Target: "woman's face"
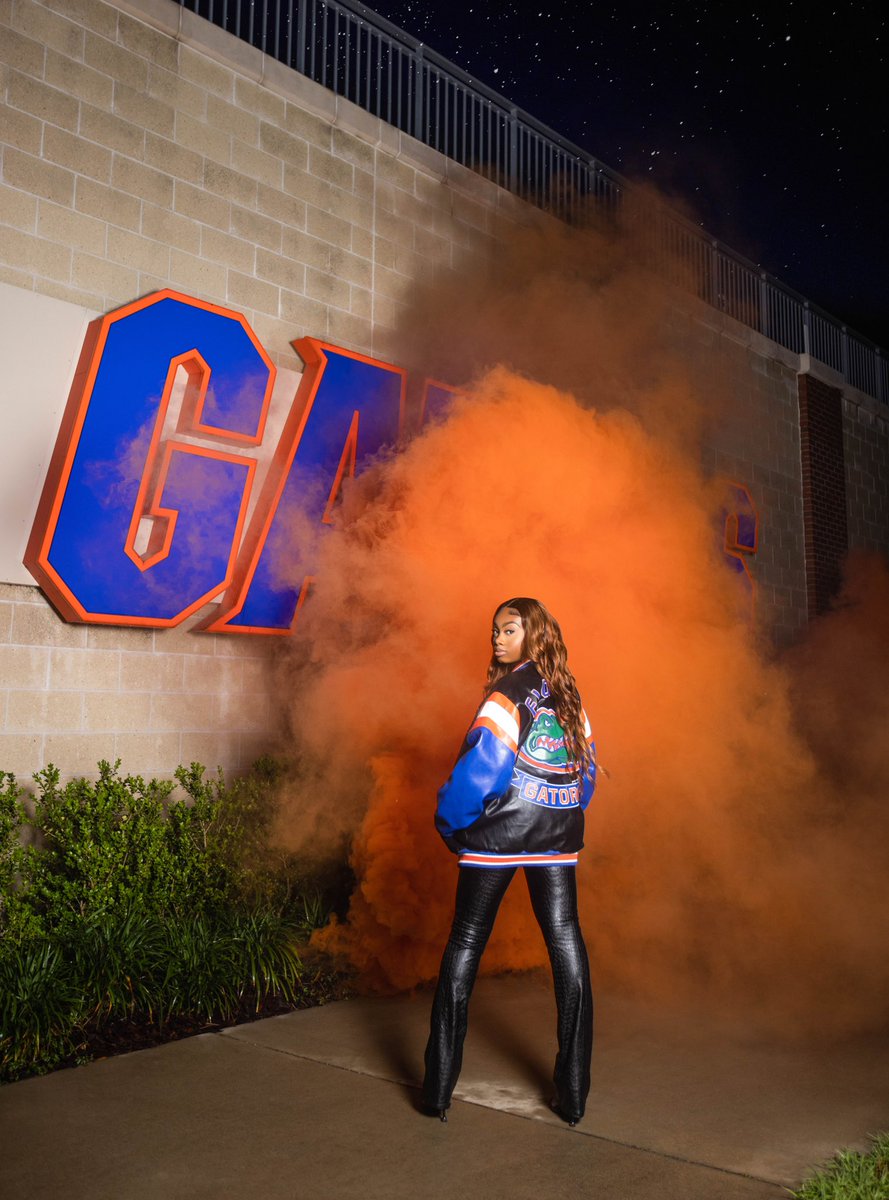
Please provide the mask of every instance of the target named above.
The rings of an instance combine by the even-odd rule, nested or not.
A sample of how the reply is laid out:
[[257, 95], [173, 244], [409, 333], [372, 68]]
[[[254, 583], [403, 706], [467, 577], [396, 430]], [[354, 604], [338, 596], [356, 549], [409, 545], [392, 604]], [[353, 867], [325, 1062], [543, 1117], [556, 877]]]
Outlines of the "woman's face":
[[498, 662], [505, 664], [513, 664], [522, 660], [524, 644], [524, 631], [521, 617], [516, 609], [502, 608], [495, 615], [492, 628], [492, 643], [494, 656]]

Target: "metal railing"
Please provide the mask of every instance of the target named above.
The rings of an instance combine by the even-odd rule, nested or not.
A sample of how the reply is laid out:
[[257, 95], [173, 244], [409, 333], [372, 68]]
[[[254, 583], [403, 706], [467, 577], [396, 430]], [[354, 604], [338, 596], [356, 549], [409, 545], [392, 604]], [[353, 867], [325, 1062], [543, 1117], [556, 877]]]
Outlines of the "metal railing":
[[[182, 5], [416, 139], [565, 220], [577, 220], [593, 203], [616, 212], [636, 190], [630, 182], [356, 0], [177, 0]], [[889, 404], [889, 365], [881, 349], [674, 211], [654, 205], [648, 212], [647, 244], [653, 265], [700, 299], [796, 353], [806, 353], [837, 371], [846, 383]]]

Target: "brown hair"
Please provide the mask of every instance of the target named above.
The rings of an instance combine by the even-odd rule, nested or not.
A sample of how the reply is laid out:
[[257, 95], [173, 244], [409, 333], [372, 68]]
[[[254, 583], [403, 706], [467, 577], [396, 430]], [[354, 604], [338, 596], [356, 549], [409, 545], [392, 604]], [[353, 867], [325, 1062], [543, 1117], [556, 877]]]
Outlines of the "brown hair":
[[[513, 597], [499, 605], [494, 615], [503, 609], [513, 610], [521, 617], [524, 636], [523, 657], [532, 661], [548, 684], [557, 718], [564, 731], [568, 758], [579, 766], [582, 774], [588, 772], [593, 764], [593, 754], [585, 735], [584, 717], [578, 690], [574, 677], [567, 665], [567, 651], [558, 622], [538, 600], [526, 597]], [[491, 691], [498, 680], [514, 668], [514, 664], [503, 664], [492, 656], [487, 675], [487, 692]]]

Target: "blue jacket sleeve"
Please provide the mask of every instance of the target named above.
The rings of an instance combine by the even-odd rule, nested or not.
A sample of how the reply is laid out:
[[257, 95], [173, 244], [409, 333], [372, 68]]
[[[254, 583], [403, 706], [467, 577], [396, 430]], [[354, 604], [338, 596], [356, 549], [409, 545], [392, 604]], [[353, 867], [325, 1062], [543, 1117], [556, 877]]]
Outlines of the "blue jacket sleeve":
[[589, 804], [595, 791], [597, 770], [596, 761], [596, 749], [595, 742], [590, 741], [590, 745], [593, 753], [593, 761], [588, 771], [584, 773], [581, 779], [581, 796], [580, 800], [582, 809], [585, 811]]
[[482, 814], [488, 801], [503, 794], [508, 789], [517, 753], [487, 728], [475, 727], [468, 734], [462, 751], [449, 778], [439, 791], [435, 821], [436, 827], [446, 841], [457, 831], [468, 827]]

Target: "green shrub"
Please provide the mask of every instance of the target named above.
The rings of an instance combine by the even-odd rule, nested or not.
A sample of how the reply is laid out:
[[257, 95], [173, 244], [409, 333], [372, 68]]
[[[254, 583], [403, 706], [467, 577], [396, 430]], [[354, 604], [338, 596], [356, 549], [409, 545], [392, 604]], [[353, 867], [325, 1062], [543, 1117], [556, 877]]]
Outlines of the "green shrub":
[[[293, 863], [271, 849], [274, 794], [281, 768], [264, 760], [247, 779], [208, 778], [200, 763], [180, 768], [174, 774], [187, 799], [173, 798], [174, 783], [119, 775], [119, 763], [99, 762], [97, 780], [75, 779], [61, 785], [59, 771], [52, 764], [35, 775], [34, 816], [28, 819], [15, 776], [0, 772], [0, 1081], [51, 1068], [77, 1050], [90, 1030], [118, 1017], [147, 1020], [161, 1026], [174, 1015], [219, 1022], [258, 1012], [272, 999], [292, 1004], [303, 994], [302, 969], [296, 945], [327, 918], [327, 906], [319, 891], [300, 882]], [[34, 844], [23, 847], [21, 834], [30, 826]], [[316, 972], [311, 985], [318, 991], [320, 975]]]

